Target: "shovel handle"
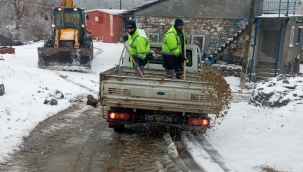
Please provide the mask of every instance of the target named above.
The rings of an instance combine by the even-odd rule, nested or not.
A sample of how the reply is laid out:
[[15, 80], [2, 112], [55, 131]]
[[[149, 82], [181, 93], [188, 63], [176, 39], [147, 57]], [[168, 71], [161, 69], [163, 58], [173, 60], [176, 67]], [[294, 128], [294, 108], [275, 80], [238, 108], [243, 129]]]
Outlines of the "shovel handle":
[[[184, 65], [183, 63], [184, 72], [183, 70], [184, 76], [184, 80], [186, 80], [186, 60], [184, 60]], [[186, 59], [186, 45], [184, 45], [184, 56]]]
[[135, 65], [136, 66], [141, 77], [145, 77], [144, 76], [142, 73], [142, 72], [139, 67], [136, 63], [128, 48], [124, 42], [123, 43], [123, 44], [129, 55]]

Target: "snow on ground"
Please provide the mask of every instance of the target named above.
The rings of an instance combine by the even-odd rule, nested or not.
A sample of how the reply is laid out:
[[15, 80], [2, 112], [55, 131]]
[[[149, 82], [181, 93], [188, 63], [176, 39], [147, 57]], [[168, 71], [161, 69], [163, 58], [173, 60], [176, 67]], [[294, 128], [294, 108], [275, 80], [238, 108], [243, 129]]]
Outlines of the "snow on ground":
[[[70, 100], [82, 93], [90, 93], [89, 90], [74, 84], [80, 84], [94, 91], [92, 94], [96, 97], [96, 93], [98, 92], [99, 72], [106, 70], [118, 63], [119, 58], [114, 55], [120, 53], [122, 49], [122, 44], [106, 44], [98, 42], [95, 42], [95, 56], [93, 63], [92, 73], [81, 72], [66, 72], [45, 70], [37, 68], [38, 55], [37, 51], [37, 47], [41, 47], [42, 43], [38, 43], [30, 45], [20, 46], [16, 46], [16, 53], [1, 55], [0, 56], [6, 60], [0, 60], [0, 83], [3, 83], [5, 87], [5, 95], [0, 97], [0, 162], [4, 161], [5, 157], [20, 145], [22, 138], [27, 136], [34, 127], [41, 121], [70, 106]], [[56, 88], [63, 93], [65, 97], [64, 99], [58, 100], [58, 106], [44, 105], [44, 101]], [[66, 80], [58, 75], [65, 75], [69, 81]], [[104, 49], [102, 54], [100, 48]]]
[[[22, 141], [22, 137], [27, 136], [32, 129], [41, 121], [63, 109], [67, 108], [70, 104], [69, 100], [82, 93], [89, 93], [88, 88], [92, 90], [94, 96], [98, 91], [99, 73], [112, 67], [117, 64], [123, 47], [122, 44], [110, 44], [95, 42], [94, 47], [95, 56], [91, 72], [74, 72], [42, 70], [37, 68], [37, 46], [41, 46], [41, 43], [16, 47], [16, 55], [1, 55], [5, 60], [0, 62], [0, 83], [4, 83], [6, 90], [5, 96], [0, 97], [0, 162], [5, 160], [6, 156], [19, 146]], [[206, 137], [207, 139], [225, 159], [225, 160], [240, 172], [261, 171], [256, 168], [265, 165], [277, 169], [296, 172], [303, 171], [303, 137], [302, 132], [303, 110], [302, 105], [292, 102], [284, 107], [273, 109], [261, 108], [250, 105], [246, 102], [232, 103], [229, 113], [220, 125], [217, 125], [213, 130], [209, 131]], [[63, 92], [66, 98], [59, 100], [58, 106], [43, 105], [44, 100], [53, 89], [58, 89]], [[184, 140], [190, 146], [190, 150], [197, 150], [197, 152], [192, 151], [192, 155], [198, 154], [202, 155], [195, 159], [201, 164], [206, 163], [202, 156], [206, 157], [206, 161], [209, 165], [213, 165], [202, 149], [193, 142]], [[226, 77], [226, 79], [231, 86], [233, 92], [239, 92], [239, 78], [231, 77]], [[59, 76], [64, 75], [66, 79]], [[79, 85], [85, 86], [85, 88], [80, 87]], [[303, 72], [303, 65], [301, 69]]]
[[[252, 171], [258, 171], [258, 167], [266, 166], [283, 171], [287, 171], [298, 172], [303, 171], [303, 156], [301, 152], [303, 152], [303, 136], [302, 134], [303, 126], [300, 121], [303, 121], [303, 106], [300, 102], [294, 101], [283, 107], [273, 109], [256, 107], [245, 102], [239, 103], [232, 103], [231, 108], [228, 114], [221, 124], [216, 126], [214, 130], [208, 132], [207, 139], [218, 151], [221, 155], [231, 163], [239, 171], [243, 171], [247, 172]], [[275, 87], [270, 87], [270, 91], [282, 91], [278, 89], [284, 89], [279, 81]], [[287, 80], [291, 83], [302, 85], [296, 81], [300, 80], [303, 81], [302, 77], [298, 78], [291, 78]], [[230, 82], [235, 82], [230, 78], [226, 79], [231, 85], [231, 87], [236, 87]], [[301, 86], [295, 92], [303, 91]], [[301, 71], [303, 71], [303, 65], [301, 65]], [[262, 87], [262, 83], [260, 83], [258, 87]], [[276, 82], [276, 79], [271, 80]]]

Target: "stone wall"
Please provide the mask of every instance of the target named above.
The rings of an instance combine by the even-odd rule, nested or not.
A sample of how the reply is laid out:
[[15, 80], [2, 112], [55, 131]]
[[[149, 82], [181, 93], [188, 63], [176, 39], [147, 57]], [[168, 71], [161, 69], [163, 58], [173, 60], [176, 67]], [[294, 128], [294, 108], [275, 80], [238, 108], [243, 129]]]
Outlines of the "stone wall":
[[[210, 19], [188, 18], [183, 18], [184, 24], [184, 30], [187, 35], [187, 42], [192, 44], [192, 35], [198, 35], [204, 37], [203, 43], [203, 47], [207, 46], [211, 41], [215, 39], [225, 30], [233, 24], [236, 20], [226, 19]], [[136, 16], [136, 21], [138, 28], [141, 28], [145, 30], [147, 34], [154, 33], [159, 34], [159, 41], [162, 42], [165, 34], [173, 24], [176, 18], [164, 17], [156, 17], [140, 16]], [[244, 54], [244, 43], [245, 41], [243, 36], [240, 36], [235, 43], [231, 45], [231, 53], [229, 59], [229, 64], [234, 64], [241, 65]], [[225, 48], [224, 52], [219, 55], [220, 61], [226, 61], [227, 57], [228, 50]]]

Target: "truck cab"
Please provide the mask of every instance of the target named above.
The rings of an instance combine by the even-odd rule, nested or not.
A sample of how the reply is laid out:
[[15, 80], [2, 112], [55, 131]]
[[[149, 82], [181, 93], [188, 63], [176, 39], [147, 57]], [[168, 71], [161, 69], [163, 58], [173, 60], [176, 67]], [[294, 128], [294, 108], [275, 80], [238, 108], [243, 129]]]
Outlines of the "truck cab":
[[[193, 44], [188, 44], [186, 47], [186, 56], [188, 60], [187, 64], [186, 65], [186, 70], [189, 72], [197, 72], [200, 67], [198, 67], [200, 64], [200, 59], [199, 61], [200, 54], [200, 50], [198, 46]], [[162, 42], [150, 42], [150, 45], [151, 51], [153, 54], [153, 58], [148, 60], [150, 61], [148, 63], [145, 67], [147, 69], [152, 69], [165, 70], [162, 65]], [[125, 66], [130, 67], [130, 58], [127, 52], [126, 51], [122, 60], [122, 65]]]

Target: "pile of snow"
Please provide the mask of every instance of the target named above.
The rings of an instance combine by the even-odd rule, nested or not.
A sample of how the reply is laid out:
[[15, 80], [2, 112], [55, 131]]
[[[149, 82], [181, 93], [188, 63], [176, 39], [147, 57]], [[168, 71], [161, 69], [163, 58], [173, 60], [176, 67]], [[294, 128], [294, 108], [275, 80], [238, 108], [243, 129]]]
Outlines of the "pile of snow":
[[256, 106], [267, 107], [273, 108], [276, 107], [286, 106], [289, 102], [294, 101], [298, 102], [296, 103], [298, 104], [302, 104], [303, 96], [303, 77], [301, 76], [291, 77], [284, 75], [279, 75], [278, 77], [271, 79], [267, 82], [260, 83], [257, 87], [252, 93], [251, 100], [250, 98], [250, 103]]

